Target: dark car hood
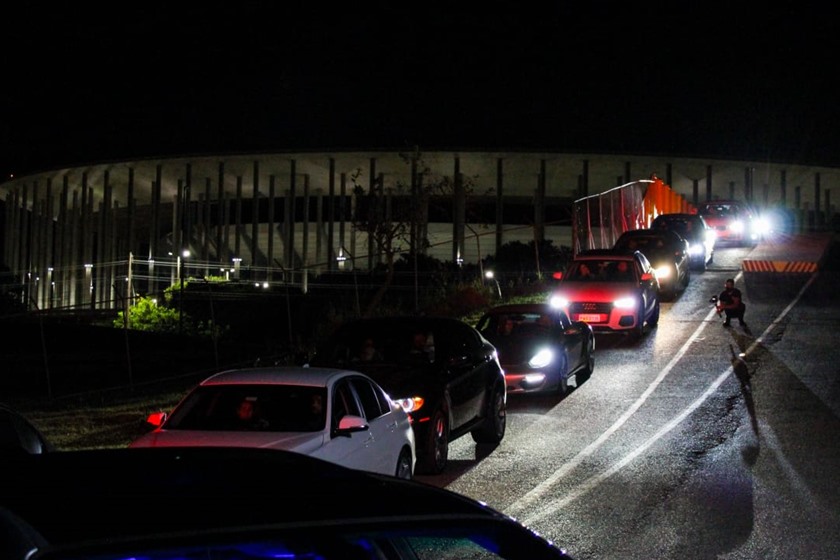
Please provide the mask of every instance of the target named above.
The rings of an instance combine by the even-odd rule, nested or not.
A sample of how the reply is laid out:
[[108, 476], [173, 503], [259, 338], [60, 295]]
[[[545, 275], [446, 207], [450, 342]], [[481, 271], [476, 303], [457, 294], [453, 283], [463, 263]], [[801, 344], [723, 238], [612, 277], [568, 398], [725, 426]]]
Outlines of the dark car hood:
[[661, 248], [663, 249], [649, 250], [645, 249], [644, 254], [651, 263], [655, 265], [658, 263], [674, 263], [675, 251], [667, 248]]
[[500, 336], [491, 339], [491, 343], [496, 347], [500, 362], [503, 366], [509, 364], [517, 364], [526, 362], [536, 353], [538, 349], [548, 346], [557, 346], [557, 341], [556, 337], [547, 335], [541, 336], [521, 336], [512, 335], [505, 337]]

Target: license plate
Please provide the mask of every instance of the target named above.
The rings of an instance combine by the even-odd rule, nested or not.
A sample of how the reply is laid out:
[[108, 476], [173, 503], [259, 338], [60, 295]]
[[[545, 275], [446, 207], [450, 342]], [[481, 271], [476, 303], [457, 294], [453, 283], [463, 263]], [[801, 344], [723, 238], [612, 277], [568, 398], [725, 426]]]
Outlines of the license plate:
[[601, 314], [579, 314], [577, 320], [585, 322], [595, 322], [593, 323], [601, 322]]

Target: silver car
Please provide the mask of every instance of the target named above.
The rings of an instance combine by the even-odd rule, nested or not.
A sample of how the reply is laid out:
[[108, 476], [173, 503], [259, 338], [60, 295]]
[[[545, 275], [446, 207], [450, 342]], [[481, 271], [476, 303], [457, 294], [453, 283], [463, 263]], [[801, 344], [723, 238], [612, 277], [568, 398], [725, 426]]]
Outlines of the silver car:
[[130, 443], [130, 447], [211, 446], [269, 448], [287, 450], [311, 456], [352, 468], [410, 479], [413, 475], [416, 459], [414, 434], [407, 413], [372, 379], [359, 372], [340, 369], [286, 366], [232, 370], [215, 374], [200, 383], [169, 414], [161, 412], [151, 414], [146, 421], [155, 429]]

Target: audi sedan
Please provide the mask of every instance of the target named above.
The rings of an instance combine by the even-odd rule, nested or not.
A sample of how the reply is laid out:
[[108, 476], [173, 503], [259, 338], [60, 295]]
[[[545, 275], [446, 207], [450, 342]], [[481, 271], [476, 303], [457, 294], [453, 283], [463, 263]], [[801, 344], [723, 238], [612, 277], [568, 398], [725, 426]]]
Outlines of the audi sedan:
[[286, 366], [232, 370], [217, 373], [201, 382], [168, 414], [162, 411], [151, 414], [146, 421], [154, 430], [132, 442], [128, 447], [223, 446], [279, 449], [301, 453], [349, 467], [408, 479], [412, 478], [416, 461], [414, 435], [408, 415], [377, 383], [362, 373], [339, 369]]
[[591, 325], [596, 332], [620, 333], [641, 336], [650, 328], [657, 327], [660, 315], [659, 284], [654, 269], [646, 257], [639, 250], [629, 253], [612, 249], [598, 249], [579, 252], [564, 272], [554, 276], [560, 279], [549, 300], [550, 304], [565, 310], [573, 321], [583, 321]]
[[568, 391], [568, 381], [574, 377], [577, 384], [590, 376], [594, 368], [595, 337], [591, 325], [581, 321], [571, 321], [565, 310], [555, 308], [546, 303], [522, 303], [496, 306], [483, 315], [475, 326], [497, 349], [505, 376], [508, 394], [522, 393], [549, 392], [564, 394]]
[[410, 414], [417, 444], [417, 473], [436, 474], [443, 471], [447, 463], [450, 442], [469, 433], [476, 443], [496, 445], [502, 441], [506, 428], [506, 389], [505, 378], [494, 346], [471, 325], [455, 318], [423, 316], [392, 316], [351, 320], [341, 325], [319, 345], [311, 361], [311, 366], [349, 368], [366, 373], [385, 389]]

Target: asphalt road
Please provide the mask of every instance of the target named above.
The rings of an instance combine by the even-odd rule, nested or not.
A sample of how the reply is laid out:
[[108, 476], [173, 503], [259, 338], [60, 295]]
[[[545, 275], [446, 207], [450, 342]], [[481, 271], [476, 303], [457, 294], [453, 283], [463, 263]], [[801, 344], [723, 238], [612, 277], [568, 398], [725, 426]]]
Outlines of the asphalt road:
[[494, 450], [476, 446], [469, 436], [453, 442], [448, 470], [437, 476], [417, 476], [419, 480], [473, 497], [514, 516], [581, 559], [757, 558], [840, 558], [840, 402], [840, 295], [837, 289], [837, 258], [795, 297], [773, 297], [745, 292], [747, 328], [724, 328], [708, 301], [730, 276], [744, 290], [740, 261], [749, 255], [750, 248], [718, 248], [714, 264], [704, 273], [695, 273], [686, 292], [670, 303], [664, 303], [660, 325], [639, 341], [612, 335], [598, 335], [595, 374], [562, 399], [521, 395], [510, 397], [507, 435]]

